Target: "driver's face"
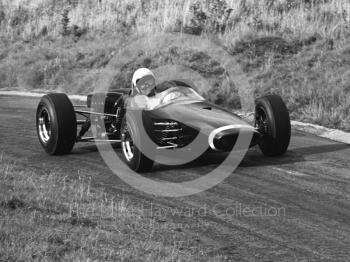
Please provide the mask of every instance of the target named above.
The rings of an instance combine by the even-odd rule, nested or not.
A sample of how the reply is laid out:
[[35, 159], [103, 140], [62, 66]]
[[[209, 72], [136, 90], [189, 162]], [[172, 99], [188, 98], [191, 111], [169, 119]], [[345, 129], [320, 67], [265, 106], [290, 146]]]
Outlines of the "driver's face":
[[140, 91], [142, 94], [147, 95], [150, 93], [155, 86], [155, 79], [151, 76], [147, 76], [142, 78], [137, 82], [136, 86]]

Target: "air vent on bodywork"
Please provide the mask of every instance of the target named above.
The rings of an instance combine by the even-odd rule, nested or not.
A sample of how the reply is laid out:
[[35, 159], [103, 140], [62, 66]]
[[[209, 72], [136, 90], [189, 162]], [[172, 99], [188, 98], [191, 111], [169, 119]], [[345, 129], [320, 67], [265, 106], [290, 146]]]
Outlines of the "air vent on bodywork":
[[165, 120], [153, 119], [154, 142], [160, 147], [169, 148], [173, 147], [174, 148], [182, 148], [190, 144], [196, 137], [198, 133], [196, 130], [176, 121], [170, 120]]

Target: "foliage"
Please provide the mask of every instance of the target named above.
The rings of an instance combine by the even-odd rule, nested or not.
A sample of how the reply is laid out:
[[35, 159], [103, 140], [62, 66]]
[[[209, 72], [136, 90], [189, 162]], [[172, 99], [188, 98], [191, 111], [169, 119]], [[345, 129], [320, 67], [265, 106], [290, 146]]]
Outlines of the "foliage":
[[[294, 119], [304, 120], [349, 130], [347, 101], [349, 85], [345, 60], [350, 54], [346, 51], [350, 41], [350, 2], [346, 0], [203, 0], [123, 0], [119, 1], [109, 0], [94, 1], [70, 0], [59, 1], [51, 0], [22, 0], [8, 1], [0, 0], [0, 88], [14, 88], [57, 90], [75, 93], [86, 93], [98, 88], [106, 78], [104, 74], [111, 68], [112, 82], [110, 88], [128, 84], [132, 73], [136, 66], [148, 66], [155, 67], [170, 64], [180, 64], [196, 71], [206, 78], [212, 88], [205, 95], [211, 101], [232, 108], [240, 107], [236, 87], [229, 83], [225, 83], [225, 74], [216, 67], [211, 68], [211, 58], [190, 49], [178, 51], [177, 55], [166, 49], [156, 54], [146, 50], [134, 61], [128, 57], [123, 58], [124, 66], [114, 67], [111, 62], [121, 47], [142, 35], [152, 36], [159, 32], [181, 32], [212, 38], [235, 58], [249, 78], [257, 96], [267, 93], [281, 93], [287, 102]], [[309, 62], [304, 60], [310, 56]]]

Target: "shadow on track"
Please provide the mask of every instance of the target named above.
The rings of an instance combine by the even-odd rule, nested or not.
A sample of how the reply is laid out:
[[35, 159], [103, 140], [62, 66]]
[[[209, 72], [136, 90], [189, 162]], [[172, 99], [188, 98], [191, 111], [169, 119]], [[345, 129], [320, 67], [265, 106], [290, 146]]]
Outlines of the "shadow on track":
[[[350, 145], [338, 143], [332, 144], [297, 148], [290, 150], [283, 156], [279, 157], [264, 157], [257, 147], [250, 149], [240, 165], [240, 167], [254, 167], [289, 164], [307, 161], [305, 158], [306, 156], [340, 151], [350, 149]], [[228, 155], [228, 153], [208, 151], [195, 160], [184, 165], [174, 166], [156, 165], [153, 171], [164, 171], [176, 169], [178, 170], [199, 167], [203, 167], [207, 166], [213, 168], [222, 163]], [[79, 155], [94, 153], [99, 152], [95, 144], [88, 145], [79, 147], [73, 150], [72, 154]], [[121, 153], [120, 144], [113, 144], [112, 146], [116, 151], [118, 155]], [[106, 151], [110, 147], [106, 145]]]

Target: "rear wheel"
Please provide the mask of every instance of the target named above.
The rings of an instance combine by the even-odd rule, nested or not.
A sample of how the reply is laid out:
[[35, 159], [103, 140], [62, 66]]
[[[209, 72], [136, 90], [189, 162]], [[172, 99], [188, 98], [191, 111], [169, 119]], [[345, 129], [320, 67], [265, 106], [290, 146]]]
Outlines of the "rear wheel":
[[139, 139], [137, 131], [137, 127], [131, 122], [128, 122], [125, 117], [122, 124], [121, 133], [121, 140], [122, 154], [124, 162], [133, 170], [140, 173], [149, 171], [153, 168], [154, 161], [145, 156], [141, 151], [136, 145], [137, 144], [136, 140]]
[[37, 132], [40, 143], [48, 154], [53, 155], [61, 155], [70, 153], [76, 141], [77, 130], [76, 117], [73, 105], [66, 94], [54, 93], [43, 96], [38, 105], [36, 115], [36, 120]]
[[255, 117], [255, 125], [263, 136], [259, 145], [260, 148], [264, 155], [269, 156], [276, 156], [283, 155], [287, 150], [290, 142], [291, 132], [291, 126], [289, 113], [287, 108], [280, 96], [276, 95], [269, 95], [256, 100]]

